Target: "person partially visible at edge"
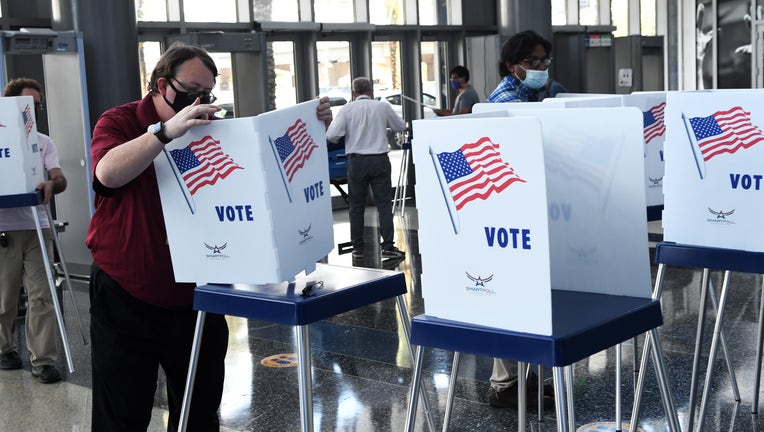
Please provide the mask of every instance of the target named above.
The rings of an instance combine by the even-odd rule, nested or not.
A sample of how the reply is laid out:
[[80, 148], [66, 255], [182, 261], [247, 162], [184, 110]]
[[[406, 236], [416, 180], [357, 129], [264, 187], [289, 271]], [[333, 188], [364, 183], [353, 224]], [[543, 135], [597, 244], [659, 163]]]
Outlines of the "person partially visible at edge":
[[552, 62], [551, 52], [553, 44], [531, 29], [514, 35], [503, 45], [499, 67], [499, 73], [503, 77], [497, 87], [487, 98], [487, 102], [495, 103], [508, 102], [536, 102], [565, 91], [564, 87], [559, 83], [549, 78], [549, 68]]
[[469, 84], [469, 71], [465, 66], [457, 65], [450, 72], [450, 84], [453, 89], [458, 90], [458, 94], [455, 100], [453, 109], [451, 111], [432, 108], [436, 115], [441, 116], [447, 116], [471, 113], [473, 105], [480, 102], [479, 97], [473, 86]]
[[[92, 382], [92, 431], [145, 431], [150, 423], [159, 368], [165, 373], [169, 411], [168, 431], [176, 431], [178, 426], [197, 314], [192, 308], [194, 284], [175, 282], [153, 160], [169, 142], [182, 136], [193, 127], [204, 128], [221, 108], [212, 104], [216, 98], [212, 93], [218, 73], [215, 63], [205, 50], [196, 46], [174, 43], [160, 57], [148, 83], [148, 95], [142, 99], [110, 109], [101, 116], [94, 128], [91, 147], [93, 188], [95, 192], [95, 208], [85, 242], [94, 257], [90, 275]], [[197, 431], [219, 431], [218, 411], [222, 396], [225, 371], [224, 362], [228, 344], [228, 328], [223, 315], [207, 314], [187, 429]], [[328, 125], [332, 118], [328, 98], [321, 98], [316, 115]]]
[[[13, 370], [22, 368], [22, 362], [14, 336], [20, 295], [22, 286], [26, 288], [28, 303], [25, 319], [26, 344], [29, 352], [32, 375], [43, 383], [54, 383], [61, 380], [61, 375], [56, 367], [57, 357], [56, 339], [57, 335], [57, 318], [45, 267], [51, 263], [45, 263], [33, 216], [27, 207], [0, 209], [0, 369]], [[43, 203], [36, 208], [43, 232], [47, 256], [53, 258], [53, 240], [49, 221], [43, 206], [47, 205], [53, 195], [63, 192], [68, 184], [61, 169], [53, 141], [47, 135], [37, 132], [38, 145], [47, 179], [35, 187], [43, 193]], [[31, 96], [38, 117], [44, 105], [43, 89], [40, 83], [31, 78], [15, 78], [7, 84], [3, 96]]]

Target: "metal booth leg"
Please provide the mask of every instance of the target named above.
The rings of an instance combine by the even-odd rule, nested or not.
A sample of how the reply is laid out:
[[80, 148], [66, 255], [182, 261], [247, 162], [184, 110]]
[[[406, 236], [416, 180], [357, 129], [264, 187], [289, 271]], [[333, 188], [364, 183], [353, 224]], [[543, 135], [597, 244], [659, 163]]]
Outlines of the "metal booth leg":
[[653, 357], [653, 363], [663, 402], [666, 415], [668, 420], [670, 432], [682, 432], [679, 422], [674, 401], [671, 391], [665, 365], [663, 358], [662, 346], [657, 329], [653, 329], [649, 333], [653, 342], [651, 346], [651, 353]]
[[710, 389], [710, 386], [713, 375], [713, 365], [716, 359], [716, 352], [723, 324], [724, 310], [726, 303], [728, 292], [730, 272], [726, 271], [724, 277], [722, 288], [714, 330], [709, 356], [700, 410], [699, 411], [698, 428], [702, 429], [705, 413], [705, 409]]
[[418, 395], [420, 391], [420, 384], [422, 364], [422, 346], [416, 346], [415, 352], [414, 369], [412, 380], [408, 406], [409, 406], [407, 416], [405, 427], [405, 431], [409, 432], [413, 432], [414, 428], [417, 408]]
[[573, 387], [573, 376], [572, 365], [567, 365], [564, 369], [567, 385], [566, 392], [567, 390], [566, 400], [567, 398], [568, 418], [569, 431], [575, 431], [575, 412], [574, 408]]
[[517, 380], [518, 402], [518, 431], [526, 431], [527, 404], [526, 379], [526, 371], [527, 363], [518, 361], [517, 364]]
[[300, 403], [301, 423], [302, 432], [313, 432], [312, 384], [310, 346], [309, 343], [309, 325], [300, 325], [295, 327], [296, 338], [298, 353], [298, 374]]
[[454, 352], [453, 356], [452, 367], [450, 376], [448, 393], [446, 405], [446, 410], [444, 416], [442, 432], [447, 432], [449, 426], [452, 409], [455, 390], [457, 382], [458, 375], [458, 371], [460, 359], [460, 352]]
[[616, 366], [615, 389], [615, 431], [620, 432], [622, 429], [622, 416], [621, 403], [622, 399], [621, 390], [622, 384], [621, 380], [622, 358], [622, 344], [617, 344], [615, 349], [616, 357]]
[[[562, 367], [553, 367], [553, 379], [555, 390], [555, 405], [557, 421], [557, 428], [558, 432], [568, 432], [568, 427], [566, 393], [566, 387], [564, 375]], [[572, 386], [572, 382], [568, 384]]]
[[[411, 335], [410, 320], [408, 314], [408, 310], [404, 299], [402, 295], [398, 295], [396, 298], [396, 303], [400, 318], [402, 327], [411, 358], [412, 364], [416, 363], [415, 355], [414, 354], [415, 350], [411, 344]], [[431, 406], [426, 391], [419, 392], [422, 400], [423, 408], [430, 432], [437, 430], [434, 423]]]
[[[59, 303], [52, 271], [52, 264], [51, 257], [48, 256], [47, 249], [39, 218], [36, 210], [34, 206], [30, 207], [33, 217], [41, 249], [45, 269], [49, 284], [52, 300], [54, 307], [57, 321], [61, 336], [68, 368], [70, 373], [74, 373], [74, 368], [68, 340], [65, 327], [60, 303]], [[54, 223], [50, 219], [49, 223]], [[51, 230], [55, 229], [51, 227]]]
[[51, 229], [52, 239], [56, 247], [59, 257], [61, 260], [61, 267], [64, 273], [64, 278], [70, 297], [77, 322], [83, 341], [84, 346], [88, 344], [86, 333], [84, 329], [75, 297], [71, 285], [70, 278], [59, 236], [57, 230], [53, 228], [53, 219], [48, 205], [44, 206], [48, 220], [51, 225]]
[[753, 391], [752, 406], [752, 414], [757, 414], [758, 410], [759, 394], [761, 372], [762, 354], [762, 350], [764, 342], [764, 278], [762, 281], [762, 289], [760, 293], [760, 299], [759, 320], [757, 341], [756, 362], [756, 371]]
[[204, 324], [206, 316], [206, 312], [202, 311], [198, 311], [194, 339], [192, 346], [190, 359], [181, 411], [178, 428], [180, 432], [185, 432], [187, 427], [189, 412], [198, 360], [203, 333]]

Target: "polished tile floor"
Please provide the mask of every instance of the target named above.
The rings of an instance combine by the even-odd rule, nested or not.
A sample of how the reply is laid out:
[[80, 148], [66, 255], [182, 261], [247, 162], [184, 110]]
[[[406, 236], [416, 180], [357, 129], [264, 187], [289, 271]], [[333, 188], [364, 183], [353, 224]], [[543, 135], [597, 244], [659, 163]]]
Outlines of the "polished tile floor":
[[[312, 346], [314, 423], [316, 431], [401, 431], [405, 424], [408, 388], [412, 372], [410, 356], [393, 300], [387, 300], [310, 325], [310, 338]], [[266, 367], [260, 361], [269, 356], [295, 353], [295, 339], [291, 327], [264, 322], [229, 317], [230, 339], [224, 397], [220, 411], [224, 431], [299, 431], [300, 425], [297, 372], [295, 367]], [[67, 291], [63, 301], [75, 373], [64, 373], [64, 382], [44, 386], [31, 377], [27, 360], [22, 371], [0, 371], [0, 431], [85, 431], [90, 429], [90, 377], [89, 350], [78, 330], [73, 304]], [[738, 404], [733, 399], [729, 376], [722, 360], [717, 361], [703, 431], [763, 431], [764, 418], [751, 414], [755, 361], [755, 344], [762, 280], [759, 275], [733, 274], [727, 307], [725, 331], [742, 399]], [[662, 301], [665, 323], [661, 330], [664, 352], [681, 425], [686, 429], [690, 378], [699, 302], [700, 269], [668, 267]], [[487, 404], [491, 359], [466, 354], [462, 356], [450, 431], [515, 431], [517, 426], [517, 411], [494, 409]], [[614, 422], [615, 351], [611, 348], [574, 365], [574, 388], [577, 423], [581, 430], [610, 430], [594, 424]], [[400, 270], [406, 275], [409, 291], [405, 298], [411, 316], [424, 311], [419, 280], [420, 269], [416, 211], [407, 207], [405, 218], [396, 217], [397, 246], [406, 252], [406, 259], [382, 262], [375, 252], [376, 213], [372, 207], [366, 213], [369, 261], [363, 265]], [[437, 409], [432, 418], [438, 430], [441, 426], [452, 359], [450, 352], [426, 349], [424, 383], [432, 405]], [[646, 381], [639, 426], [644, 431], [668, 431], [652, 369]], [[623, 345], [623, 420], [631, 418], [633, 345], [631, 340]], [[155, 415], [150, 431], [165, 430], [167, 401], [160, 387], [157, 391]], [[335, 240], [338, 244], [350, 240], [346, 209], [335, 211]], [[75, 282], [73, 292], [84, 326], [88, 329], [87, 294], [85, 283]], [[554, 412], [547, 412], [540, 422], [531, 414], [528, 431], [556, 431]], [[352, 266], [351, 254], [338, 254], [336, 248], [326, 260], [331, 264]], [[418, 414], [417, 431], [427, 430], [423, 414]], [[721, 284], [721, 273], [711, 273], [717, 292]], [[62, 371], [66, 369], [62, 344], [59, 365]], [[704, 342], [704, 353], [710, 344], [708, 336]], [[641, 353], [642, 337], [637, 345]]]

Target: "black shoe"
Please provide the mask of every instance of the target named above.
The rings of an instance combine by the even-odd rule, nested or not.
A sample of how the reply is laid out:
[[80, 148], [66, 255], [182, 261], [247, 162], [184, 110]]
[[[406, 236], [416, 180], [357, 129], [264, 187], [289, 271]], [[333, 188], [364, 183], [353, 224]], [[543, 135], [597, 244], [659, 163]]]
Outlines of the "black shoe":
[[405, 253], [394, 246], [390, 247], [390, 248], [381, 250], [381, 257], [384, 259], [400, 258], [404, 258], [405, 257]]
[[50, 365], [44, 365], [40, 366], [32, 366], [32, 375], [37, 378], [38, 378], [41, 383], [46, 383], [46, 384], [58, 382], [62, 379], [60, 373], [54, 366]]
[[[490, 389], [488, 401], [490, 406], [498, 408], [518, 408], [518, 397], [517, 380], [504, 390], [497, 390], [492, 387]], [[529, 411], [536, 412], [538, 407], [538, 387], [536, 379], [528, 379], [526, 387], [526, 404]], [[555, 403], [553, 385], [544, 383], [543, 388], [544, 393], [543, 402], [544, 411], [554, 409]]]
[[21, 359], [19, 355], [16, 351], [11, 351], [0, 355], [0, 369], [5, 370], [12, 370], [21, 369], [22, 365]]

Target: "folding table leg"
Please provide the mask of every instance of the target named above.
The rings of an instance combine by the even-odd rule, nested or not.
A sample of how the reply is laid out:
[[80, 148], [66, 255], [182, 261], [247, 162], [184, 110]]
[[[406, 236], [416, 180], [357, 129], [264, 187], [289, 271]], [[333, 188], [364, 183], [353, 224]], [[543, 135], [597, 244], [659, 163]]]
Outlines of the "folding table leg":
[[760, 294], [760, 299], [759, 320], [757, 341], [756, 362], [756, 371], [753, 391], [752, 408], [752, 413], [756, 415], [758, 411], [759, 393], [761, 373], [762, 354], [762, 350], [764, 342], [764, 278], [762, 284], [762, 288]]
[[723, 324], [724, 310], [726, 303], [728, 292], [730, 272], [726, 270], [724, 277], [717, 314], [708, 361], [701, 405], [699, 413], [698, 428], [702, 429], [705, 413], [705, 409], [710, 389], [710, 386], [713, 375], [713, 365], [716, 359], [716, 352]]
[[422, 364], [422, 346], [416, 346], [415, 353], [414, 368], [409, 399], [407, 417], [405, 427], [405, 431], [410, 432], [414, 430], [417, 407], [418, 395], [420, 391], [420, 384]]
[[[566, 393], [566, 388], [564, 375], [562, 367], [553, 367], [553, 379], [555, 390], [555, 405], [557, 421], [557, 426], [558, 432], [567, 432], [568, 430], [567, 412]], [[572, 386], [572, 382], [568, 384]]]
[[450, 376], [448, 393], [446, 405], [446, 410], [444, 416], [442, 432], [447, 432], [450, 420], [452, 409], [455, 390], [457, 382], [460, 357], [460, 352], [455, 351], [453, 355], [453, 359], [451, 372]]
[[194, 339], [192, 344], [191, 355], [184, 392], [183, 403], [181, 410], [178, 428], [180, 432], [185, 432], [187, 427], [188, 418], [194, 383], [200, 348], [202, 340], [204, 324], [206, 316], [206, 312], [202, 311], [198, 311]]
[[[402, 295], [398, 295], [396, 298], [396, 303], [401, 320], [401, 324], [409, 351], [412, 364], [415, 362], [414, 354], [414, 350], [411, 344], [411, 333], [410, 324], [411, 322], [408, 315], [408, 310], [404, 299]], [[432, 414], [431, 406], [426, 391], [422, 391], [420, 395], [422, 399], [423, 408], [425, 415], [425, 417], [428, 423], [429, 430], [434, 432], [436, 429]]]
[[57, 294], [52, 271], [52, 261], [48, 254], [39, 218], [35, 207], [30, 207], [33, 217], [41, 249], [45, 269], [48, 281], [55, 312], [65, 353], [67, 363], [70, 373], [74, 373], [74, 368], [62, 312], [60, 303]]
[[298, 374], [300, 403], [301, 421], [301, 428], [302, 432], [313, 432], [312, 384], [311, 369], [311, 362], [309, 338], [309, 325], [297, 325], [295, 329], [298, 353]]

